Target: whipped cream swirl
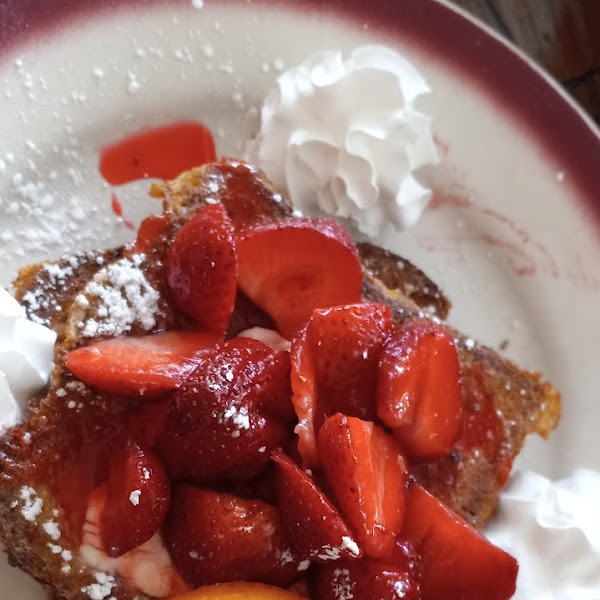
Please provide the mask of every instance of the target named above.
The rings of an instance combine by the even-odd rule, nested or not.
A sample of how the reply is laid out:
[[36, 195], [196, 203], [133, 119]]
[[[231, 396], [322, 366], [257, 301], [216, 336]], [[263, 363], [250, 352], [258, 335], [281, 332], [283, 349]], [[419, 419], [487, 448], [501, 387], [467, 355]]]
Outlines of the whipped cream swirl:
[[53, 356], [56, 334], [48, 328], [27, 319], [24, 310], [18, 303], [5, 289], [0, 287], [0, 433], [19, 422], [26, 409], [27, 402], [47, 383], [53, 366]]
[[417, 172], [421, 167], [438, 163], [438, 156], [431, 132], [431, 118], [416, 108], [416, 99], [430, 91], [427, 82], [411, 63], [391, 49], [381, 46], [366, 46], [356, 49], [345, 61], [340, 52], [321, 52], [281, 75], [263, 104], [261, 131], [249, 149], [249, 159], [263, 169], [273, 182], [287, 193], [295, 208], [305, 215], [326, 214], [352, 220], [366, 235], [377, 236], [388, 223], [398, 230], [415, 225], [432, 194], [417, 180]]
[[502, 495], [497, 514], [486, 528], [485, 533], [490, 540], [510, 553], [518, 559], [520, 566], [516, 593], [513, 600], [600, 600], [600, 512], [598, 505], [600, 498], [600, 473], [585, 469], [577, 469], [568, 478], [554, 482], [534, 472], [518, 472], [512, 476], [509, 485]]

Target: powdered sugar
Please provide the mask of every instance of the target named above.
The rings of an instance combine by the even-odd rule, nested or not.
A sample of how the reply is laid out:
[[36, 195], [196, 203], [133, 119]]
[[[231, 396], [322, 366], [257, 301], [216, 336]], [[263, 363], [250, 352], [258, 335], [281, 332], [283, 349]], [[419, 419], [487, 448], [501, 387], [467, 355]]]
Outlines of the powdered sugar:
[[354, 593], [355, 583], [350, 579], [350, 575], [348, 569], [336, 569], [333, 574], [332, 586], [335, 600], [352, 600], [354, 597]]
[[43, 500], [37, 496], [35, 489], [29, 486], [23, 486], [20, 490], [19, 496], [23, 503], [21, 510], [21, 513], [26, 520], [31, 522], [35, 522], [37, 518], [41, 513], [43, 509]]
[[342, 536], [342, 543], [341, 548], [342, 550], [346, 549], [350, 551], [354, 556], [359, 556], [360, 552], [359, 548], [355, 541], [351, 538], [347, 536]]
[[103, 572], [97, 572], [95, 575], [96, 582], [82, 588], [81, 591], [89, 596], [91, 600], [103, 600], [107, 598], [111, 595], [113, 587], [116, 587], [116, 581], [113, 576]]
[[160, 294], [147, 280], [140, 266], [143, 258], [139, 255], [135, 255], [131, 260], [124, 258], [109, 265], [97, 273], [92, 280], [85, 288], [83, 294], [89, 302], [93, 301], [98, 304], [94, 316], [79, 323], [82, 337], [111, 336], [117, 336], [131, 330], [133, 324], [138, 323], [147, 331], [153, 328], [156, 323], [156, 316], [159, 312], [158, 305]]
[[397, 598], [404, 598], [406, 595], [406, 591], [407, 585], [405, 581], [401, 580], [396, 582], [395, 582], [393, 586]]
[[58, 523], [51, 520], [46, 522], [42, 526], [44, 531], [56, 542], [61, 536], [61, 532]]
[[[3, 178], [1, 206], [4, 215], [0, 226], [0, 238], [3, 252], [0, 258], [0, 268], [10, 270], [16, 264], [22, 263], [25, 256], [44, 258], [56, 254], [57, 249], [63, 251], [76, 251], [90, 236], [90, 230], [94, 231], [93, 238], [99, 242], [107, 241], [114, 231], [109, 225], [114, 222], [113, 215], [99, 215], [98, 206], [84, 202], [77, 191], [69, 193], [56, 191], [61, 181], [52, 181], [48, 176], [40, 177], [34, 162], [29, 159], [29, 167], [19, 171], [7, 172]], [[66, 187], [73, 188], [73, 177], [65, 170], [63, 179], [67, 180]], [[34, 151], [29, 147], [26, 152], [31, 155]], [[21, 157], [21, 161], [27, 163], [27, 159]]]
[[341, 547], [328, 545], [326, 545], [321, 548], [321, 551], [317, 555], [317, 557], [324, 561], [337, 560], [341, 557]]
[[300, 572], [304, 571], [308, 569], [311, 563], [310, 560], [302, 560], [298, 565], [298, 566], [297, 570]]
[[248, 408], [244, 406], [239, 408], [233, 405], [228, 408], [219, 416], [218, 421], [220, 423], [232, 423], [236, 428], [232, 431], [231, 436], [235, 438], [239, 438], [241, 430], [250, 430], [250, 421]]
[[138, 489], [131, 492], [129, 496], [129, 500], [133, 506], [138, 506], [140, 502], [141, 490]]

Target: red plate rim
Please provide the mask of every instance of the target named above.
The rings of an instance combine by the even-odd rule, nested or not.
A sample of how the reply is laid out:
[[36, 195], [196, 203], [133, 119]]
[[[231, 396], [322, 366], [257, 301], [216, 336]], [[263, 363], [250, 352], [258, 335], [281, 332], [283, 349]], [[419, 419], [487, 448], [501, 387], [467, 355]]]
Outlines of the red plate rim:
[[[248, 0], [257, 4], [294, 10], [310, 10], [350, 20], [392, 36], [399, 36], [424, 49], [441, 62], [470, 79], [494, 98], [499, 106], [518, 119], [519, 123], [531, 132], [565, 175], [569, 183], [579, 189], [588, 207], [600, 223], [600, 169], [598, 163], [600, 156], [600, 133], [592, 121], [550, 77], [509, 44], [461, 11], [441, 0]], [[78, 18], [87, 19], [101, 12], [121, 8], [126, 5], [138, 11], [154, 4], [189, 4], [190, 0], [0, 0], [0, 54], [21, 44], [29, 44]], [[247, 4], [247, 0], [218, 0], [223, 2]]]

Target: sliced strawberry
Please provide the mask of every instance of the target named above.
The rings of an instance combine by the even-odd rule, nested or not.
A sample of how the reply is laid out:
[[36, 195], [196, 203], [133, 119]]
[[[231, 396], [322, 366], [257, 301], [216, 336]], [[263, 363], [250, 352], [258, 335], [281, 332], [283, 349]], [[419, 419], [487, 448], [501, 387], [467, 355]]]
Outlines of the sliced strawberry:
[[200, 362], [209, 350], [219, 342], [220, 338], [216, 334], [193, 332], [169, 332], [140, 337], [123, 337], [110, 339], [74, 350], [64, 356], [65, 365], [73, 374], [86, 383], [114, 393], [128, 396], [157, 395], [178, 387]]
[[270, 452], [284, 443], [292, 433], [289, 424], [289, 408], [291, 393], [289, 381], [289, 353], [273, 351], [263, 343], [250, 339], [234, 338], [216, 346], [172, 397], [166, 422], [158, 440], [158, 449], [172, 477], [200, 483], [224, 481], [243, 481], [251, 478], [263, 469], [269, 460]]
[[325, 418], [338, 412], [368, 420], [374, 420], [376, 413], [376, 397], [378, 357], [382, 347], [393, 331], [392, 314], [388, 305], [376, 303], [362, 303], [315, 310], [308, 324], [292, 345], [292, 376], [293, 402], [299, 421], [297, 432], [299, 436], [299, 448], [306, 466], [314, 466], [317, 462], [314, 438]]
[[181, 310], [195, 319], [201, 329], [224, 335], [234, 308], [237, 285], [237, 261], [232, 224], [222, 204], [207, 205], [186, 223], [178, 233], [170, 249], [165, 264], [167, 281], [177, 304]]
[[164, 468], [158, 458], [148, 451], [144, 451], [134, 442], [128, 441], [117, 446], [113, 451], [110, 459], [108, 481], [108, 494], [106, 503], [100, 517], [100, 535], [105, 552], [112, 557], [117, 557], [135, 548], [150, 539], [161, 525], [169, 509], [170, 497], [170, 483]]
[[245, 230], [236, 240], [239, 265], [239, 286], [249, 297], [273, 317], [281, 333], [290, 339], [303, 327], [310, 317], [314, 309], [352, 303], [360, 300], [362, 288], [362, 271], [356, 248], [347, 230], [337, 222], [327, 219], [290, 219]]
[[301, 470], [289, 457], [280, 451], [273, 453], [272, 458], [277, 465], [275, 479], [277, 501], [282, 521], [297, 552], [302, 558], [318, 562], [328, 562], [340, 559], [354, 559], [363, 554], [354, 540], [351, 532], [336, 509], [305, 471]]
[[420, 558], [416, 553], [414, 547], [410, 544], [397, 542], [392, 555], [387, 560], [379, 561], [365, 558], [355, 561], [346, 561], [328, 565], [318, 565], [315, 589], [316, 595], [315, 600], [347, 600], [351, 598], [361, 599], [393, 600], [421, 600], [421, 582], [422, 576]]
[[165, 215], [151, 215], [141, 222], [136, 239], [132, 246], [127, 248], [127, 254], [131, 255], [139, 253], [144, 254], [150, 252], [154, 249], [156, 242], [161, 236], [165, 236], [168, 228], [168, 221]]
[[290, 547], [276, 508], [260, 500], [246, 500], [230, 494], [214, 492], [180, 484], [174, 488], [171, 509], [164, 528], [165, 539], [175, 566], [189, 585], [195, 587], [206, 584], [232, 581], [275, 580], [281, 584], [291, 582], [298, 574], [299, 562]]
[[442, 327], [427, 319], [417, 319], [402, 326], [381, 352], [378, 387], [378, 415], [385, 424], [391, 428], [411, 458], [431, 462], [448, 454], [460, 436], [462, 417], [460, 375], [458, 356], [453, 339]]
[[507, 600], [515, 593], [518, 564], [513, 557], [492, 544], [467, 522], [414, 482], [410, 484], [405, 522], [400, 537], [414, 543], [423, 561], [423, 600], [437, 600], [441, 598], [448, 600]]
[[402, 450], [393, 437], [372, 423], [337, 413], [325, 422], [318, 433], [318, 450], [322, 465], [337, 504], [353, 531], [359, 544], [370, 557], [379, 558], [388, 556], [393, 550], [395, 538], [403, 525], [408, 481], [407, 466]]

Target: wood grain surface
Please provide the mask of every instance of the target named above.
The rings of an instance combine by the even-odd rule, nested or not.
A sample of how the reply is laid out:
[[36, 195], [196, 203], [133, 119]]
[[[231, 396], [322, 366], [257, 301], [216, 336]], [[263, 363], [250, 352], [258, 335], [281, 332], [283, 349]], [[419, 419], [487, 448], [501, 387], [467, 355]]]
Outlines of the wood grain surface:
[[596, 121], [600, 124], [600, 0], [450, 0], [476, 16], [519, 47], [554, 76]]

